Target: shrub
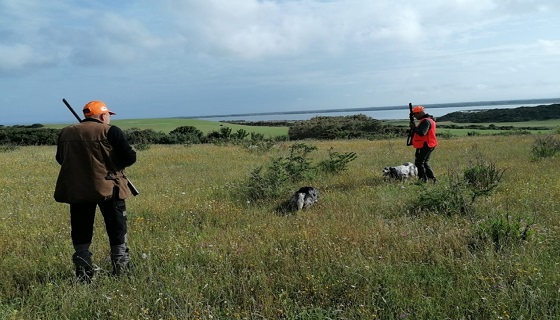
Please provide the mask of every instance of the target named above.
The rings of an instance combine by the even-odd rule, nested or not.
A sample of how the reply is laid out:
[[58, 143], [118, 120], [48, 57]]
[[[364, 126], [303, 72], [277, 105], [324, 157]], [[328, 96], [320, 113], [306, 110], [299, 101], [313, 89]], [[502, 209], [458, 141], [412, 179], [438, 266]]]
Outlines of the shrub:
[[280, 157], [273, 159], [272, 163], [266, 169], [262, 166], [251, 172], [249, 179], [245, 186], [249, 200], [256, 201], [275, 199], [287, 193], [290, 188], [295, 184], [302, 181], [313, 179], [318, 169], [330, 173], [336, 173], [346, 170], [348, 163], [356, 158], [356, 154], [352, 152], [342, 154], [329, 150], [330, 159], [322, 161], [315, 167], [309, 158], [310, 153], [316, 150], [317, 147], [307, 145], [303, 143], [296, 143], [291, 146], [289, 157]]
[[181, 126], [169, 132], [169, 137], [173, 144], [196, 144], [201, 143], [204, 133], [193, 126]]
[[317, 149], [315, 146], [309, 146], [302, 143], [298, 143], [291, 146], [289, 157], [281, 157], [273, 159], [271, 165], [266, 169], [261, 166], [253, 171], [246, 186], [249, 199], [255, 201], [260, 201], [270, 199], [274, 199], [286, 193], [291, 184], [313, 177], [313, 170], [310, 159], [308, 157], [311, 152]]
[[471, 214], [473, 209], [473, 203], [465, 191], [464, 185], [459, 182], [450, 182], [449, 186], [443, 186], [439, 185], [432, 188], [424, 188], [417, 199], [414, 200], [410, 206], [409, 213], [416, 215], [423, 213], [433, 213], [451, 216], [452, 215], [459, 214], [464, 215]]
[[357, 157], [356, 153], [352, 152], [341, 154], [332, 150], [334, 149], [331, 147], [328, 151], [329, 159], [325, 160], [319, 162], [318, 167], [319, 171], [325, 172], [331, 174], [338, 173], [347, 170], [348, 166], [348, 163], [356, 159]]
[[362, 114], [357, 115], [334, 117], [318, 116], [306, 121], [300, 121], [290, 127], [288, 133], [290, 140], [313, 139], [323, 139], [327, 140], [338, 139], [344, 139], [365, 138], [384, 133], [384, 126], [382, 122]]
[[420, 194], [419, 198], [414, 201], [409, 208], [409, 212], [413, 214], [417, 214], [425, 212], [430, 212], [438, 214], [451, 215], [457, 214], [470, 215], [474, 215], [474, 203], [478, 197], [489, 195], [493, 189], [497, 186], [503, 176], [504, 170], [497, 169], [494, 163], [486, 161], [481, 157], [477, 157], [476, 164], [471, 164], [464, 170], [462, 179], [459, 175], [450, 174], [449, 185], [445, 186], [438, 185], [431, 188], [425, 188]]
[[450, 139], [455, 137], [457, 136], [453, 134], [448, 130], [440, 133], [438, 133], [438, 138], [446, 139]]
[[313, 167], [309, 158], [309, 154], [313, 151], [317, 150], [317, 147], [307, 145], [303, 143], [296, 143], [291, 146], [290, 150], [290, 154], [287, 160], [285, 168], [289, 175], [292, 182], [298, 182], [313, 177], [314, 173]]
[[157, 132], [151, 129], [146, 129], [132, 128], [124, 130], [124, 134], [125, 134], [130, 144], [141, 144], [160, 143], [164, 143], [165, 139], [164, 137], [168, 137], [165, 133], [161, 132]]
[[560, 141], [551, 135], [546, 135], [548, 136], [538, 137], [534, 142], [531, 151], [534, 159], [550, 157], [554, 156], [560, 149]]
[[487, 194], [496, 187], [502, 178], [505, 170], [498, 170], [493, 162], [489, 162], [478, 156], [475, 163], [470, 163], [464, 172], [464, 180], [467, 186], [473, 194], [473, 199], [478, 196]]
[[479, 241], [485, 242], [490, 241], [493, 245], [495, 250], [499, 251], [509, 245], [519, 244], [527, 240], [531, 232], [530, 228], [532, 224], [523, 222], [521, 218], [515, 219], [511, 219], [509, 214], [505, 214], [496, 217], [492, 217], [487, 220], [481, 222], [475, 226], [475, 233]]
[[284, 158], [275, 158], [269, 167], [265, 169], [261, 166], [254, 170], [250, 175], [249, 180], [246, 186], [248, 198], [253, 201], [260, 201], [277, 198], [281, 195], [285, 193], [290, 177], [286, 169], [287, 160]]
[[37, 128], [35, 125], [31, 127], [17, 127], [19, 126], [0, 128], [0, 143], [5, 144], [13, 144], [22, 146], [41, 145], [56, 145], [60, 131], [59, 129], [41, 128]]

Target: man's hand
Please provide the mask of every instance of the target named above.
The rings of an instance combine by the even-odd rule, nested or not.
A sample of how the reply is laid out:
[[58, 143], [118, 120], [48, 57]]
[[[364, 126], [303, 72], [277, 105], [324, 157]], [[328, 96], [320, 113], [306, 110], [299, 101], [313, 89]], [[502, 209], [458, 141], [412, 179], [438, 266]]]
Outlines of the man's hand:
[[410, 129], [414, 129], [416, 126], [414, 122], [410, 122], [409, 127], [410, 125]]

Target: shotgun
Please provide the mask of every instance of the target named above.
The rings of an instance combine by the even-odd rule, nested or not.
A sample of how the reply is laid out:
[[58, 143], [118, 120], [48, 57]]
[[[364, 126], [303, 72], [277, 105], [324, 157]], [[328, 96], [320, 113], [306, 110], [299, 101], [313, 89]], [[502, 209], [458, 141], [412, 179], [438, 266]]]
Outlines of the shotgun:
[[[407, 146], [413, 145], [412, 144], [412, 142], [414, 134], [414, 129], [411, 128], [409, 131], [407, 139]], [[409, 118], [410, 124], [414, 124], [414, 115], [412, 109], [412, 103], [409, 103], [409, 109], [410, 113], [409, 114]]]
[[[133, 196], [137, 196], [139, 194], [139, 190], [135, 187], [128, 177], [124, 176], [125, 177], [127, 181], [127, 185], [129, 188]], [[77, 122], [82, 122], [82, 120], [79, 115], [78, 115], [67, 101], [63, 98], [62, 100], [63, 102], [76, 118], [79, 121]]]

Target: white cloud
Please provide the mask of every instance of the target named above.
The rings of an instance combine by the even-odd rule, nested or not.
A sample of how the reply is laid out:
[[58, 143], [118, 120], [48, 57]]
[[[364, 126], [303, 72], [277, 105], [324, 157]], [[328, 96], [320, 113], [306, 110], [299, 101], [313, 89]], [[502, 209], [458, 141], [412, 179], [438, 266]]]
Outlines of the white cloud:
[[88, 28], [80, 28], [72, 31], [76, 38], [72, 48], [71, 60], [82, 66], [103, 65], [112, 65], [140, 63], [148, 59], [159, 52], [166, 52], [166, 41], [157, 37], [146, 28], [139, 20], [133, 19], [113, 13], [105, 13], [91, 17]]
[[[476, 99], [483, 100], [517, 98], [557, 94], [558, 81], [550, 77], [550, 70], [560, 69], [560, 35], [560, 1], [542, 0], [378, 0], [374, 1], [354, 0], [196, 0], [78, 1], [0, 0], [0, 76], [0, 88], [28, 87], [42, 97], [68, 92], [69, 87], [78, 95], [100, 95], [94, 98], [110, 97], [124, 105], [129, 101], [140, 104], [150, 101], [165, 104], [161, 109], [179, 104], [200, 106], [197, 112], [219, 113], [231, 106], [242, 112], [263, 111], [264, 105], [277, 111], [298, 108], [355, 107], [396, 104], [405, 96], [431, 103]], [[0, 97], [0, 103], [13, 104], [19, 101], [16, 89]], [[545, 78], [548, 85], [528, 88]], [[178, 112], [170, 107], [167, 114]]]
[[539, 39], [537, 42], [540, 49], [542, 49], [546, 54], [555, 55], [560, 55], [560, 40], [547, 40]]
[[7, 71], [16, 70], [31, 66], [36, 66], [50, 63], [52, 59], [46, 58], [48, 57], [38, 55], [31, 46], [23, 44], [13, 44], [9, 46], [3, 45], [0, 44], [0, 72]]

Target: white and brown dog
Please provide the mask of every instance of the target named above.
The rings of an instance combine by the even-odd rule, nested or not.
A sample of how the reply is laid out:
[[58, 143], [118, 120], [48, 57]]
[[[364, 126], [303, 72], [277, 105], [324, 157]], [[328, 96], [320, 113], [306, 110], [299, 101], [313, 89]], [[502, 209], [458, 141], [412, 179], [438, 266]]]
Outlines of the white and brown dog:
[[316, 188], [307, 186], [308, 187], [302, 187], [297, 191], [293, 195], [290, 202], [290, 207], [295, 208], [299, 211], [306, 209], [318, 202], [319, 192]]
[[387, 178], [395, 179], [403, 181], [418, 175], [418, 171], [416, 166], [412, 162], [407, 162], [401, 165], [393, 167], [385, 167], [383, 170], [383, 176]]

